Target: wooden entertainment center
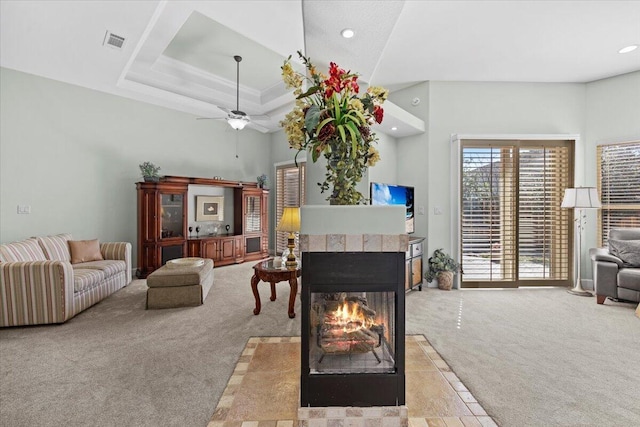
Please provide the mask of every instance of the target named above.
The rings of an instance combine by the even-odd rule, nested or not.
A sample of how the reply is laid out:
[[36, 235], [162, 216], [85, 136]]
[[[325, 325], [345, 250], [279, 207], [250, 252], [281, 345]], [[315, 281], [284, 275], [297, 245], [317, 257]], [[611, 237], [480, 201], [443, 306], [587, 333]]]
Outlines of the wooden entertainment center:
[[[138, 257], [137, 278], [143, 278], [172, 259], [186, 257], [200, 257], [213, 259], [215, 267], [230, 264], [262, 259], [268, 256], [268, 200], [269, 190], [258, 187], [257, 183], [201, 178], [170, 176], [164, 176], [157, 182], [136, 182], [137, 193]], [[189, 185], [229, 188], [233, 190], [233, 225], [229, 230], [210, 235], [204, 230], [199, 233], [188, 232], [189, 223], [195, 217], [188, 212]]]

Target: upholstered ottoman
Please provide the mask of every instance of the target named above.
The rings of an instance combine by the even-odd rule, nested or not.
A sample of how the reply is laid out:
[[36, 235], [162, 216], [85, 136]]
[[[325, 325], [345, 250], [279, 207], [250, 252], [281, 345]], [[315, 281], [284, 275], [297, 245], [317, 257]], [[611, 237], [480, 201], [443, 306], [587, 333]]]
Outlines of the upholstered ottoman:
[[146, 309], [153, 309], [199, 306], [203, 303], [213, 283], [213, 260], [200, 258], [182, 258], [170, 261], [147, 277], [147, 292]]

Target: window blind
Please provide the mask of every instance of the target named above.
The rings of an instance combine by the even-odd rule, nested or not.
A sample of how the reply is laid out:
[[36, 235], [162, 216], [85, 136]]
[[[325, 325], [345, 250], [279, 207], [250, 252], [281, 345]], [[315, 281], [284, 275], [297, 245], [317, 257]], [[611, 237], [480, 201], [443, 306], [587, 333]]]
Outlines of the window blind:
[[570, 221], [571, 211], [561, 208], [565, 188], [570, 187], [569, 164], [569, 149], [565, 146], [555, 147], [534, 146], [520, 148], [519, 171], [519, 221], [518, 228], [519, 250], [519, 279], [535, 279], [568, 280], [570, 276], [571, 259], [569, 255], [572, 248], [568, 225]]
[[598, 180], [598, 192], [601, 198], [602, 207], [598, 213], [598, 240], [601, 246], [606, 246], [610, 229], [617, 228], [640, 227], [640, 141], [633, 142], [601, 145], [596, 147]]
[[[305, 190], [305, 170], [306, 164], [303, 162], [299, 162], [297, 168], [295, 164], [276, 166], [276, 226], [281, 217], [285, 207], [304, 205], [305, 201], [304, 188]], [[280, 255], [287, 246], [288, 232], [280, 232], [276, 231], [276, 253]], [[296, 241], [296, 248], [299, 247]]]

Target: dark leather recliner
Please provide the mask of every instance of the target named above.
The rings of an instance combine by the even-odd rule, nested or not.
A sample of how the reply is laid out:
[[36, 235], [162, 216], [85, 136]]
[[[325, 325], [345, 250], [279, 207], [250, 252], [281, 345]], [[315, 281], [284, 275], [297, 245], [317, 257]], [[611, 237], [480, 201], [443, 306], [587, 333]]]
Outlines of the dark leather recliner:
[[[607, 297], [636, 302], [640, 302], [640, 267], [630, 267], [625, 265], [624, 261], [610, 253], [608, 248], [593, 248], [589, 251], [592, 262], [594, 286], [598, 304], [603, 304]], [[640, 240], [640, 228], [622, 228], [618, 229], [611, 229], [609, 233], [609, 240]]]

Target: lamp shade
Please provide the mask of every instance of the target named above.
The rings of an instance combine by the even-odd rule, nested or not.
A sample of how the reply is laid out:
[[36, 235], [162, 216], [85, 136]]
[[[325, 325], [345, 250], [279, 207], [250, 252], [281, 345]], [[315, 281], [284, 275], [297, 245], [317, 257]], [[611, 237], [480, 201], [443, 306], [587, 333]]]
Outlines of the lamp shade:
[[284, 210], [282, 216], [276, 229], [277, 231], [294, 232], [300, 231], [300, 211], [299, 207], [284, 207]]
[[593, 187], [578, 187], [576, 188], [567, 188], [565, 191], [564, 198], [561, 205], [562, 208], [600, 208], [601, 204], [598, 196], [597, 189]]

